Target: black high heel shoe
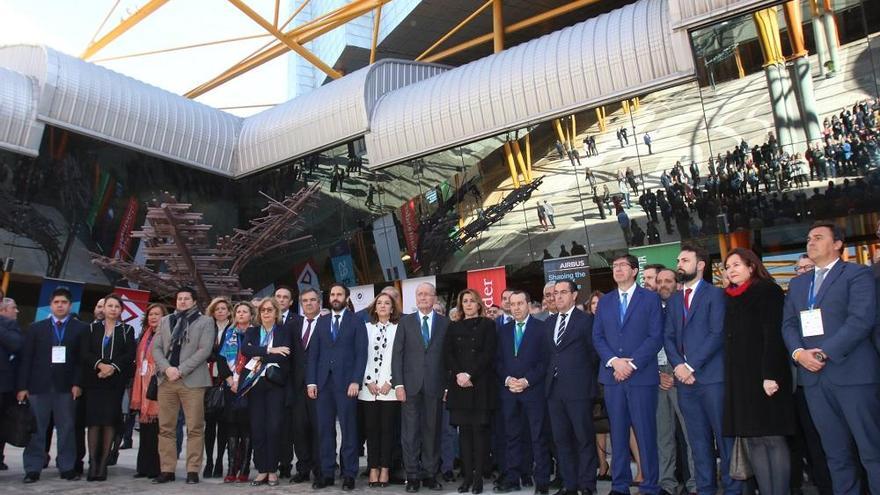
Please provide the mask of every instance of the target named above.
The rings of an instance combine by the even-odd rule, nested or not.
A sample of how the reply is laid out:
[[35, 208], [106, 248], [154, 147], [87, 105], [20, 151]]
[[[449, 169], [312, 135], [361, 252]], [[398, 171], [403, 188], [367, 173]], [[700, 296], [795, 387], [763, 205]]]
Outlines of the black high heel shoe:
[[458, 488], [458, 493], [468, 493], [471, 489], [472, 481], [467, 479], [466, 478]]

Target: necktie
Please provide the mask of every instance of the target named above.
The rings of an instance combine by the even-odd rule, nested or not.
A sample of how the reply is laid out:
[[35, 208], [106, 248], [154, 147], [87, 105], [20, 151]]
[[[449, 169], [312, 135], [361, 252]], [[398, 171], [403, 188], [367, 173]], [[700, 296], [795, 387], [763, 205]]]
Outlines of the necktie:
[[559, 327], [557, 333], [556, 341], [556, 345], [559, 346], [562, 340], [565, 333], [566, 327], [566, 319], [567, 313], [560, 313]]
[[620, 311], [619, 318], [621, 325], [623, 322], [625, 317], [628, 304], [627, 300], [628, 296], [628, 293], [623, 293], [621, 297], [620, 306]]
[[686, 288], [684, 292], [684, 302], [685, 314], [683, 314], [683, 323], [687, 318], [687, 314], [689, 313], [690, 305], [690, 296], [693, 290], [692, 288]]
[[428, 316], [422, 316], [422, 320], [421, 331], [424, 343], [426, 350], [430, 341], [430, 335], [428, 323]]
[[334, 315], [334, 321], [332, 325], [331, 326], [331, 336], [334, 343], [336, 340], [339, 329], [339, 325], [340, 317], [342, 315]]
[[816, 276], [814, 286], [814, 292], [813, 290], [814, 297], [818, 294], [821, 286], [827, 273], [828, 269], [826, 268], [818, 268], [816, 271]]
[[307, 319], [307, 327], [305, 333], [302, 337], [302, 345], [305, 350], [308, 347], [312, 325], [313, 319]]
[[524, 331], [524, 322], [516, 322], [515, 338], [515, 342], [514, 355], [518, 357], [518, 352], [522, 342]]

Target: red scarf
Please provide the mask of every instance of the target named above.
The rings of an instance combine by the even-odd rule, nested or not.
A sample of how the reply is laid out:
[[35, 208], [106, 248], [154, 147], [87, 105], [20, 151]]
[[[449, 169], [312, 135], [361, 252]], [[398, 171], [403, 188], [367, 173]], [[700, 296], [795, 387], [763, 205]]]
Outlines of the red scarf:
[[725, 289], [726, 294], [732, 297], [737, 297], [744, 293], [751, 285], [752, 280], [751, 278], [744, 283], [737, 286], [731, 285], [726, 288]]

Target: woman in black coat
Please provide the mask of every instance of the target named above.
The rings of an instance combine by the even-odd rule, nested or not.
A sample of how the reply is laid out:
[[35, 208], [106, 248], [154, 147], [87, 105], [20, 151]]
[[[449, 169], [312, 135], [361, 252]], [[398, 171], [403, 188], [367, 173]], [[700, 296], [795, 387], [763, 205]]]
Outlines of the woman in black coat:
[[784, 297], [783, 291], [774, 281], [755, 253], [747, 249], [737, 248], [730, 252], [725, 261], [725, 270], [731, 284], [726, 290], [725, 334], [725, 394], [723, 424], [723, 436], [744, 438], [748, 447], [750, 461], [761, 493], [771, 495], [787, 495], [789, 491], [790, 458], [785, 436], [794, 434], [794, 406], [792, 388], [791, 360], [784, 344], [781, 332]]
[[[234, 333], [234, 324], [231, 317], [232, 303], [225, 297], [215, 297], [208, 306], [206, 312], [215, 322], [215, 336], [212, 352], [207, 361], [213, 386], [218, 387], [225, 383], [228, 388], [232, 386], [232, 373], [220, 353], [221, 346], [229, 335]], [[206, 461], [203, 473], [203, 478], [218, 478], [223, 477], [223, 455], [226, 449], [228, 433], [222, 417], [223, 411], [206, 411], [204, 438]], [[215, 441], [216, 445], [216, 463], [214, 457], [214, 451]]]
[[458, 306], [461, 316], [458, 321], [450, 323], [444, 342], [444, 358], [448, 379], [447, 405], [451, 424], [459, 427], [460, 447], [464, 476], [464, 480], [457, 492], [464, 493], [470, 490], [475, 494], [482, 493], [482, 475], [489, 442], [488, 428], [496, 406], [498, 391], [494, 368], [497, 335], [494, 322], [483, 316], [484, 310], [480, 297], [473, 289], [466, 289], [458, 295]]
[[85, 424], [88, 428], [89, 469], [87, 477], [87, 481], [104, 481], [107, 477], [107, 466], [116, 427], [121, 424], [121, 411], [123, 394], [132, 375], [135, 357], [136, 345], [133, 328], [120, 320], [123, 304], [121, 298], [114, 293], [105, 297], [105, 319], [94, 322], [90, 327], [90, 331], [82, 334], [81, 340], [83, 374], [82, 383], [85, 400]]
[[[253, 449], [255, 466], [259, 474], [251, 484], [255, 486], [266, 484], [273, 486], [278, 486], [277, 468], [285, 399], [285, 384], [279, 382], [289, 375], [289, 358], [291, 350], [291, 338], [289, 327], [281, 325], [281, 313], [280, 308], [273, 298], [265, 298], [258, 306], [258, 325], [248, 329], [240, 352], [250, 361], [245, 368], [254, 370], [246, 377], [245, 382], [251, 428], [251, 438]], [[278, 383], [274, 383], [270, 376], [273, 367], [277, 367], [275, 375], [280, 379]], [[254, 385], [253, 377], [259, 377]]]

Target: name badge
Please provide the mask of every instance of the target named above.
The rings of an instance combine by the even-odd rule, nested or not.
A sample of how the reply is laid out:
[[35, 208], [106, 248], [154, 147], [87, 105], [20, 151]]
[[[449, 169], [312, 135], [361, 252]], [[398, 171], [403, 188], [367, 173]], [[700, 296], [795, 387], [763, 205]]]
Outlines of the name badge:
[[256, 358], [253, 358], [247, 362], [244, 368], [250, 371], [253, 371], [258, 368], [260, 361], [260, 360]]
[[658, 352], [657, 358], [658, 356], [658, 365], [660, 366], [664, 366], [668, 364], [668, 359], [664, 349], [660, 348], [662, 349]]
[[52, 346], [52, 364], [66, 364], [66, 346]]
[[801, 330], [803, 337], [811, 337], [824, 335], [824, 331], [822, 319], [821, 309], [816, 309], [800, 311]]
[[144, 361], [143, 359], [140, 374], [142, 376], [146, 376], [148, 372], [148, 363], [145, 359]]

